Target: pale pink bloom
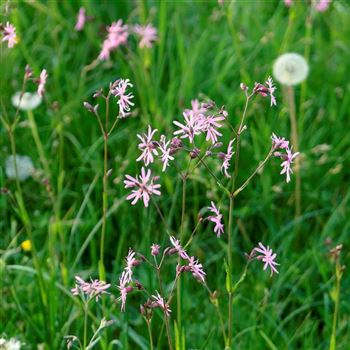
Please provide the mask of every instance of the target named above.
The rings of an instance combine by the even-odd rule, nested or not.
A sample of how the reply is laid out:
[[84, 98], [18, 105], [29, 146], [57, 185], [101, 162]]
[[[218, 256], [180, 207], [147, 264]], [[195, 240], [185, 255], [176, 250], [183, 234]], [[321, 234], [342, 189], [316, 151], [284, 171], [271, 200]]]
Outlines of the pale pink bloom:
[[319, 12], [323, 12], [327, 10], [331, 2], [331, 0], [319, 0], [317, 4], [315, 5], [315, 9]]
[[157, 256], [159, 253], [160, 249], [160, 245], [156, 244], [152, 244], [151, 247], [151, 255], [153, 256]]
[[138, 264], [138, 262], [135, 258], [135, 253], [130, 247], [128, 254], [126, 258], [125, 257], [126, 265], [125, 270], [128, 281], [129, 282], [131, 282], [133, 273], [132, 268]]
[[113, 22], [110, 27], [107, 27], [107, 30], [108, 34], [103, 44], [101, 52], [98, 58], [101, 60], [107, 60], [110, 56], [110, 52], [114, 50], [120, 46], [120, 45], [124, 45], [127, 43], [128, 35], [128, 27], [127, 25], [123, 25], [123, 22], [120, 18], [117, 22]]
[[159, 145], [159, 149], [161, 153], [161, 160], [163, 164], [163, 166], [162, 171], [164, 172], [169, 165], [169, 161], [174, 159], [175, 158], [170, 155], [172, 149], [171, 148], [169, 145], [171, 142], [171, 140], [166, 141], [166, 137], [163, 135], [161, 135]]
[[190, 258], [188, 261], [188, 266], [194, 277], [201, 282], [205, 283], [205, 278], [206, 274], [203, 270], [203, 268], [202, 264], [199, 263], [198, 258], [196, 261], [195, 257], [190, 257]]
[[137, 137], [141, 140], [141, 143], [139, 143], [138, 148], [142, 151], [141, 156], [137, 158], [137, 162], [142, 160], [146, 166], [150, 165], [148, 164], [154, 162], [154, 158], [153, 155], [158, 155], [158, 152], [156, 147], [156, 143], [153, 139], [154, 134], [157, 132], [157, 129], [152, 130], [151, 126], [149, 124], [148, 128], [148, 132], [141, 135], [137, 133]]
[[147, 24], [146, 26], [136, 25], [135, 25], [133, 29], [136, 34], [141, 37], [141, 39], [139, 43], [140, 48], [145, 48], [143, 47], [151, 48], [153, 43], [157, 40], [157, 29], [152, 26], [152, 24]]
[[40, 76], [38, 82], [38, 87], [37, 91], [38, 95], [42, 97], [45, 91], [45, 86], [48, 75], [46, 69], [43, 69], [40, 74]]
[[292, 4], [293, 0], [284, 0], [285, 5], [288, 7], [290, 7]]
[[276, 88], [271, 77], [270, 76], [266, 82], [265, 81], [266, 86], [262, 84], [256, 82], [253, 91], [255, 93], [257, 93], [264, 97], [270, 96], [271, 101], [270, 105], [272, 106], [277, 104], [275, 96], [272, 94], [275, 92]]
[[225, 176], [229, 178], [231, 177], [229, 173], [228, 174], [228, 170], [230, 166], [230, 162], [234, 153], [233, 150], [233, 145], [234, 139], [232, 139], [229, 143], [227, 149], [227, 153], [219, 153], [219, 157], [223, 159], [223, 162], [221, 166], [221, 171], [223, 172]]
[[265, 263], [264, 266], [264, 270], [266, 270], [268, 266], [271, 270], [271, 276], [275, 271], [275, 273], [279, 273], [278, 272], [275, 266], [280, 264], [275, 261], [276, 255], [269, 246], [265, 247], [264, 246], [260, 241], [258, 244], [260, 248], [257, 247], [253, 249], [253, 253], [256, 252], [261, 254], [256, 257], [257, 259], [262, 261]]
[[199, 116], [195, 114], [192, 110], [185, 110], [183, 113], [184, 121], [185, 119], [185, 124], [181, 124], [180, 122], [176, 121], [173, 122], [174, 124], [180, 128], [180, 129], [174, 132], [174, 135], [181, 135], [180, 138], [188, 138], [190, 143], [193, 143], [194, 136], [202, 133], [204, 128], [203, 119]]
[[205, 117], [205, 113], [206, 113], [208, 109], [204, 106], [205, 105], [197, 100], [199, 99], [194, 99], [196, 100], [191, 100], [191, 103], [192, 109], [185, 109], [185, 113], [186, 112], [192, 111], [195, 118], [199, 118], [200, 119]]
[[122, 117], [123, 117], [127, 116], [130, 111], [131, 107], [129, 106], [134, 106], [134, 103], [130, 101], [135, 97], [130, 93], [126, 94], [126, 90], [130, 87], [133, 87], [133, 84], [131, 84], [129, 79], [120, 79], [115, 82], [112, 85], [111, 93], [117, 98], [118, 98], [119, 112], [121, 116]]
[[127, 295], [132, 289], [131, 285], [130, 287], [129, 285], [128, 287], [129, 281], [128, 275], [126, 271], [123, 271], [119, 279], [119, 283], [118, 288], [120, 292], [120, 296], [117, 301], [121, 301], [121, 311], [124, 312], [125, 310], [126, 301]]
[[86, 12], [84, 7], [81, 7], [79, 10], [77, 17], [77, 21], [75, 26], [75, 30], [80, 31], [82, 30], [84, 26], [86, 21], [86, 17], [85, 12]]
[[151, 178], [151, 170], [147, 169], [147, 174], [144, 167], [142, 167], [140, 176], [137, 175], [135, 178], [129, 175], [125, 175], [126, 180], [124, 180], [125, 188], [136, 188], [127, 196], [126, 200], [132, 200], [131, 204], [134, 205], [136, 204], [138, 200], [142, 199], [146, 208], [148, 205], [150, 200], [150, 196], [154, 194], [159, 196], [162, 193], [157, 189], [162, 186], [159, 184], [154, 184], [154, 181], [158, 178]]
[[187, 253], [183, 247], [181, 245], [179, 240], [177, 240], [173, 235], [172, 237], [171, 235], [170, 240], [174, 248], [181, 258], [185, 260], [189, 260], [189, 257]]
[[211, 205], [212, 206], [208, 207], [209, 211], [213, 213], [214, 215], [208, 217], [209, 221], [213, 222], [215, 225], [214, 230], [214, 234], [215, 232], [220, 239], [221, 234], [224, 233], [224, 226], [221, 220], [222, 220], [222, 215], [215, 205], [213, 201], [211, 201]]
[[105, 283], [107, 282], [96, 280], [91, 280], [91, 282], [90, 283], [85, 281], [81, 278], [79, 276], [75, 276], [76, 282], [75, 288], [71, 289], [71, 291], [73, 295], [77, 295], [84, 294], [90, 299], [95, 297], [97, 302], [101, 295], [107, 293], [106, 290], [112, 285]]
[[280, 157], [285, 160], [284, 161], [281, 165], [283, 168], [280, 174], [286, 174], [286, 182], [289, 183], [290, 181], [290, 176], [293, 172], [291, 166], [291, 165], [293, 162], [294, 158], [296, 158], [299, 154], [299, 152], [297, 152], [293, 154], [291, 149], [287, 148], [289, 149], [286, 149], [287, 154], [281, 154]]
[[223, 115], [220, 114], [216, 116], [212, 115], [207, 116], [203, 121], [203, 131], [207, 133], [206, 137], [206, 141], [212, 140], [210, 141], [214, 144], [218, 141], [218, 137], [222, 136], [222, 135], [217, 129], [222, 127], [222, 124], [218, 123], [226, 118]]
[[11, 24], [8, 22], [7, 22], [3, 30], [3, 35], [2, 42], [7, 41], [8, 43], [8, 48], [12, 48], [17, 42], [16, 32], [16, 28]]
[[171, 312], [171, 310], [169, 306], [165, 301], [164, 298], [162, 298], [158, 292], [159, 291], [156, 291], [156, 295], [152, 295], [152, 297], [154, 300], [154, 302], [152, 304], [153, 307], [160, 307], [164, 312], [167, 317], [169, 317]]
[[289, 141], [287, 140], [283, 137], [279, 137], [275, 134], [273, 132], [271, 137], [272, 143], [272, 145], [274, 149], [289, 149]]

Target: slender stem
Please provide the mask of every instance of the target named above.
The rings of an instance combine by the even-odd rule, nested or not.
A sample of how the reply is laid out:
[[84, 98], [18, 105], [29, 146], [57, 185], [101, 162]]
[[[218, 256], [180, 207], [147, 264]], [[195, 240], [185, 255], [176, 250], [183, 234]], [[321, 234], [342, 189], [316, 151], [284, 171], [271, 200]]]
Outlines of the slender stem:
[[146, 319], [146, 322], [149, 336], [150, 346], [150, 350], [153, 350], [154, 346], [153, 348], [153, 340], [151, 328], [151, 321]]
[[248, 178], [233, 194], [234, 198], [235, 197], [249, 184], [251, 180], [259, 171], [259, 170], [263, 168], [266, 163], [270, 158], [273, 152], [273, 148], [272, 147], [268, 154], [265, 158], [259, 165], [255, 170]]
[[192, 232], [190, 237], [186, 244], [185, 244], [184, 248], [185, 250], [192, 241], [196, 232], [197, 232], [197, 230], [200, 224], [202, 223], [203, 219], [199, 219], [193, 231]]
[[84, 350], [86, 349], [87, 339], [87, 329], [88, 313], [88, 302], [85, 301], [84, 304], [84, 327], [83, 344], [83, 348]]
[[151, 198], [152, 202], [156, 208], [157, 211], [160, 217], [168, 235], [171, 236], [170, 232], [168, 228], [168, 225], [158, 205], [155, 200], [152, 199], [154, 198]]
[[[293, 87], [289, 86], [287, 89], [287, 95], [289, 108], [289, 112], [291, 127], [291, 139], [294, 151], [299, 152], [298, 131], [295, 102], [294, 91]], [[295, 215], [297, 219], [301, 214], [301, 189], [300, 166], [300, 157], [295, 158], [295, 182], [296, 180], [295, 189]]]
[[341, 268], [339, 261], [337, 259], [336, 266], [336, 279], [335, 300], [335, 306], [333, 316], [332, 328], [332, 332], [330, 346], [329, 350], [335, 350], [336, 348], [336, 330], [338, 314], [339, 310], [340, 294], [340, 284], [342, 271], [341, 273], [342, 266]]
[[[167, 336], [168, 342], [169, 350], [172, 350], [173, 349], [171, 339], [169, 321], [168, 316], [166, 313], [165, 308], [164, 311], [164, 318], [166, 329]], [[163, 293], [162, 281], [161, 277], [160, 270], [159, 266], [156, 266], [156, 270], [159, 283], [160, 291], [163, 298], [165, 298], [164, 291]]]

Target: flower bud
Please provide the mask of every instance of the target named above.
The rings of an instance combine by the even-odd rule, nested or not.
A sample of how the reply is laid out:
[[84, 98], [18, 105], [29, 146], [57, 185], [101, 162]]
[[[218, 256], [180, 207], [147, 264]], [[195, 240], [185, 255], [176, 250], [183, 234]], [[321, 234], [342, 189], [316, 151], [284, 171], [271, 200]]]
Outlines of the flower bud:
[[160, 246], [161, 245], [156, 244], [152, 244], [151, 249], [151, 255], [153, 256], [157, 256], [159, 254]]
[[194, 148], [190, 153], [190, 157], [193, 159], [197, 158], [199, 156], [200, 152], [201, 151], [197, 148]]
[[248, 91], [248, 87], [243, 83], [241, 83], [240, 86], [241, 90], [246, 91]]

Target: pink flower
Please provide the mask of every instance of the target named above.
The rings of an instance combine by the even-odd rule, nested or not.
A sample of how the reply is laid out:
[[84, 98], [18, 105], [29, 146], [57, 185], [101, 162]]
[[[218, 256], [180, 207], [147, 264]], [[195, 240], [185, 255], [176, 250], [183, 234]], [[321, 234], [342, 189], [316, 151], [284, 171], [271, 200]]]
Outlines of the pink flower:
[[224, 234], [224, 226], [222, 222], [221, 223], [222, 218], [222, 214], [220, 212], [216, 207], [213, 201], [211, 201], [211, 206], [207, 208], [215, 215], [213, 216], [209, 216], [208, 218], [211, 222], [215, 223], [214, 232], [215, 233], [218, 235], [216, 236], [220, 238], [220, 237], [223, 232]]
[[75, 289], [74, 287], [71, 291], [73, 295], [76, 295], [85, 294], [89, 299], [96, 298], [96, 302], [99, 298], [102, 294], [108, 293], [105, 291], [111, 286], [110, 284], [106, 284], [106, 282], [97, 280], [91, 280], [91, 283], [87, 282], [86, 282], [81, 278], [79, 276], [75, 276], [76, 282]]
[[132, 200], [131, 204], [134, 205], [136, 204], [138, 200], [142, 199], [144, 203], [145, 207], [148, 207], [151, 195], [159, 195], [162, 193], [158, 189], [162, 185], [152, 183], [158, 178], [151, 178], [151, 170], [147, 170], [147, 174], [145, 168], [142, 167], [140, 176], [133, 177], [129, 175], [125, 175], [126, 180], [124, 180], [125, 188], [136, 188], [127, 196], [126, 200]]
[[159, 145], [159, 149], [161, 153], [161, 160], [163, 164], [163, 165], [162, 171], [164, 172], [169, 165], [169, 161], [174, 159], [175, 158], [170, 155], [172, 148], [168, 146], [171, 142], [171, 140], [167, 141], [166, 142], [166, 137], [163, 135], [161, 135]]
[[218, 140], [218, 136], [222, 136], [222, 134], [216, 129], [222, 127], [222, 125], [218, 123], [223, 120], [225, 120], [225, 117], [220, 114], [216, 116], [212, 115], [207, 116], [203, 121], [203, 130], [207, 133], [206, 137], [206, 141], [212, 140], [211, 141], [214, 145]]
[[3, 30], [3, 35], [2, 42], [7, 41], [8, 41], [8, 48], [12, 48], [17, 42], [16, 32], [16, 28], [11, 24], [8, 22], [7, 22]]
[[128, 282], [132, 282], [132, 277], [133, 273], [132, 268], [138, 264], [138, 262], [135, 258], [135, 253], [130, 247], [127, 257], [125, 258], [126, 264], [125, 271]]
[[284, 137], [279, 137], [273, 133], [271, 137], [272, 143], [273, 148], [276, 149], [289, 149], [289, 142], [287, 139], [286, 141]]
[[233, 139], [229, 142], [226, 155], [225, 153], [219, 153], [219, 157], [224, 160], [221, 166], [221, 170], [224, 174], [225, 176], [229, 178], [231, 177], [228, 172], [228, 168], [230, 167], [230, 162], [234, 153], [233, 150], [233, 145], [234, 139]]
[[152, 24], [147, 24], [146, 26], [136, 25], [134, 26], [133, 30], [137, 35], [141, 37], [141, 39], [139, 43], [139, 47], [141, 48], [148, 47], [146, 48], [151, 48], [153, 43], [157, 40], [157, 29], [152, 26]]
[[289, 149], [286, 149], [287, 154], [281, 154], [280, 157], [285, 160], [284, 161], [281, 165], [283, 168], [280, 174], [286, 174], [286, 182], [289, 183], [290, 181], [290, 176], [293, 172], [291, 166], [291, 165], [293, 162], [294, 158], [296, 158], [299, 154], [299, 152], [297, 152], [293, 154], [291, 149], [287, 148]]
[[330, 0], [319, 0], [317, 4], [315, 6], [316, 11], [321, 12], [323, 12], [327, 10], [331, 2]]
[[133, 290], [132, 286], [128, 286], [129, 282], [128, 276], [126, 271], [123, 271], [119, 279], [119, 284], [118, 288], [120, 292], [120, 296], [117, 301], [121, 301], [121, 311], [124, 312], [126, 303], [127, 294]]
[[167, 317], [169, 317], [171, 312], [171, 310], [169, 306], [165, 301], [164, 298], [162, 298], [158, 292], [159, 291], [156, 291], [156, 295], [152, 295], [152, 297], [154, 300], [154, 302], [152, 304], [153, 307], [158, 307], [162, 309]]
[[170, 240], [176, 252], [178, 253], [181, 258], [185, 260], [189, 260], [189, 257], [187, 253], [183, 247], [181, 245], [179, 240], [177, 240], [173, 235], [172, 237], [171, 235]]
[[159, 253], [160, 249], [160, 245], [156, 244], [152, 244], [151, 249], [151, 255], [153, 256], [157, 256]]
[[108, 34], [103, 44], [101, 52], [98, 58], [101, 60], [107, 60], [110, 56], [110, 52], [114, 50], [120, 46], [120, 45], [124, 45], [127, 43], [128, 35], [128, 27], [127, 25], [123, 25], [123, 22], [120, 18], [117, 22], [113, 22], [110, 27], [107, 27], [107, 30]]
[[185, 109], [185, 112], [189, 112], [192, 111], [195, 118], [199, 118], [200, 119], [205, 117], [205, 113], [206, 113], [208, 109], [205, 107], [203, 103], [200, 103], [196, 98], [195, 100], [191, 100], [191, 103], [192, 109]]
[[271, 277], [274, 272], [278, 274], [278, 272], [275, 266], [279, 265], [276, 261], [275, 263], [276, 253], [273, 253], [272, 249], [268, 246], [265, 248], [263, 244], [260, 241], [258, 244], [260, 248], [254, 248], [252, 253], [254, 254], [256, 252], [262, 254], [255, 257], [259, 260], [261, 260], [265, 263], [264, 266], [264, 270], [266, 270], [268, 266], [271, 270]]
[[197, 115], [191, 110], [185, 110], [183, 113], [184, 121], [185, 119], [185, 124], [181, 124], [180, 122], [176, 121], [173, 122], [174, 124], [180, 128], [180, 129], [174, 132], [174, 135], [181, 135], [180, 138], [188, 138], [190, 143], [193, 143], [194, 136], [202, 133], [204, 127], [203, 123], [203, 119], [199, 116], [201, 115]]
[[48, 75], [46, 69], [43, 69], [40, 74], [39, 80], [38, 83], [38, 87], [37, 91], [38, 95], [42, 97], [45, 91], [45, 86]]
[[86, 12], [84, 7], [81, 7], [79, 10], [77, 17], [77, 21], [75, 26], [75, 30], [80, 31], [82, 30], [85, 24], [86, 18], [85, 12]]
[[133, 85], [131, 84], [129, 79], [119, 79], [112, 84], [111, 92], [118, 100], [117, 102], [119, 106], [119, 112], [121, 116], [122, 117], [126, 117], [130, 111], [131, 107], [129, 106], [134, 106], [134, 103], [130, 101], [135, 97], [130, 93], [126, 94], [126, 90], [128, 89], [128, 86], [133, 87]]
[[294, 0], [284, 0], [285, 5], [288, 7], [290, 7], [292, 5], [292, 1]]
[[188, 262], [188, 266], [194, 277], [199, 281], [203, 283], [205, 282], [205, 277], [206, 273], [203, 271], [203, 267], [202, 264], [199, 263], [198, 258], [196, 261], [195, 257], [191, 257]]
[[141, 156], [137, 158], [137, 162], [142, 160], [146, 166], [150, 165], [148, 164], [154, 162], [154, 158], [153, 155], [158, 155], [158, 152], [156, 148], [156, 143], [153, 139], [154, 134], [157, 132], [157, 129], [152, 130], [151, 126], [148, 126], [148, 133], [143, 135], [137, 134], [137, 136], [141, 141], [141, 143], [139, 143], [138, 148], [142, 151]]
[[269, 94], [271, 101], [270, 106], [277, 105], [275, 96], [272, 94], [274, 93], [276, 89], [274, 85], [273, 81], [271, 77], [270, 76], [266, 82], [265, 81], [266, 86], [262, 84], [256, 82], [253, 91], [253, 92], [259, 94], [264, 97], [268, 96]]

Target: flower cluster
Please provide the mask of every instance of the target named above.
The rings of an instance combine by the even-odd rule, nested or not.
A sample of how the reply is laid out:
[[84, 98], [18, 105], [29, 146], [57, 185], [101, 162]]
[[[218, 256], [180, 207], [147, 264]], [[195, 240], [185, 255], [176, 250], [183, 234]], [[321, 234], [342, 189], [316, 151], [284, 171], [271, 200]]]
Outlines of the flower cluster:
[[[290, 182], [290, 176], [293, 172], [291, 166], [292, 165], [294, 160], [300, 153], [298, 152], [293, 153], [292, 151], [292, 147], [289, 147], [289, 141], [285, 140], [285, 138], [281, 138], [277, 136], [273, 133], [271, 137], [272, 141], [272, 146], [275, 151], [273, 156], [281, 158], [283, 161], [281, 165], [282, 169], [280, 173], [281, 174], [286, 174], [286, 183]], [[282, 150], [286, 151], [285, 152], [285, 153], [280, 152]]]
[[148, 24], [144, 26], [139, 25], [135, 25], [133, 28], [134, 33], [140, 37], [139, 47], [142, 48], [151, 48], [153, 44], [157, 39], [157, 29], [152, 26], [152, 24]]
[[80, 277], [79, 276], [75, 276], [76, 284], [75, 286], [71, 291], [73, 295], [87, 296], [88, 300], [95, 298], [97, 302], [101, 295], [107, 293], [106, 290], [112, 285], [105, 283], [107, 282], [96, 280], [92, 280], [92, 278], [90, 283], [85, 281]]

